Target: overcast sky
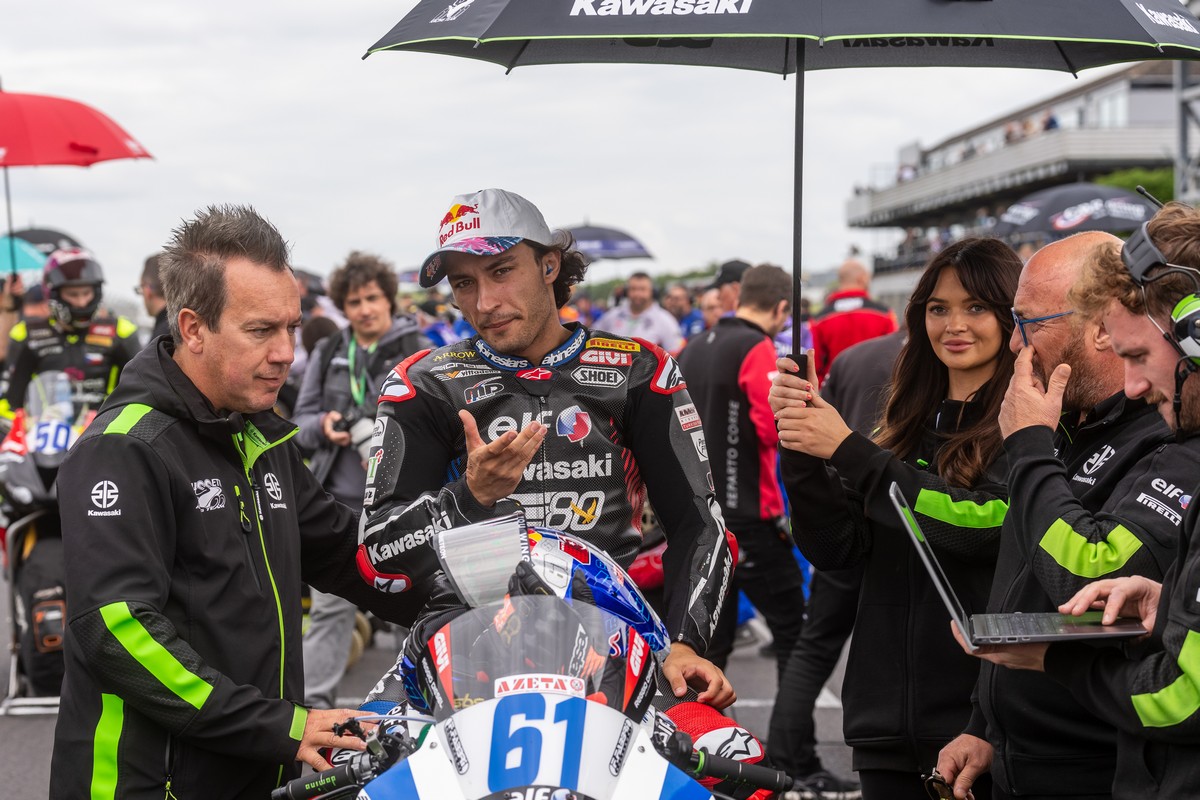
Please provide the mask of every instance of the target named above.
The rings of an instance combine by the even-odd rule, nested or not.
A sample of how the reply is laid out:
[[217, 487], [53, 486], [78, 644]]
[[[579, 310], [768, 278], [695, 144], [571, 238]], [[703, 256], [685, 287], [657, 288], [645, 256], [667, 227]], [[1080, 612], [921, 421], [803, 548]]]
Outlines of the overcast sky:
[[[212, 0], [202, 3], [58, 0], [7, 4], [0, 27], [0, 78], [6, 91], [60, 95], [95, 105], [122, 125], [156, 157], [154, 161], [111, 161], [86, 169], [63, 167], [10, 169], [16, 226], [60, 227], [91, 247], [110, 275], [108, 293], [128, 293], [146, 256], [157, 249], [180, 219], [209, 203], [251, 203], [272, 220], [293, 245], [294, 264], [327, 274], [353, 248], [381, 253], [402, 268], [417, 265], [432, 248], [438, 223], [455, 194], [494, 185], [515, 190], [539, 205], [552, 227], [590, 221], [634, 232], [657, 257], [654, 262], [623, 262], [656, 270], [681, 270], [735, 257], [790, 265], [795, 83], [767, 74], [708, 68], [606, 65], [521, 67], [506, 76], [498, 66], [464, 59], [406, 53], [362, 54], [414, 5], [413, 0], [316, 2], [312, 0]], [[894, 170], [897, 148], [914, 140], [927, 146], [982, 121], [1074, 85], [1067, 74], [1016, 70], [863, 70], [808, 73], [806, 102], [803, 261], [808, 271], [836, 265], [853, 242], [869, 251], [889, 240], [876, 233], [845, 227], [844, 208], [853, 186]]]

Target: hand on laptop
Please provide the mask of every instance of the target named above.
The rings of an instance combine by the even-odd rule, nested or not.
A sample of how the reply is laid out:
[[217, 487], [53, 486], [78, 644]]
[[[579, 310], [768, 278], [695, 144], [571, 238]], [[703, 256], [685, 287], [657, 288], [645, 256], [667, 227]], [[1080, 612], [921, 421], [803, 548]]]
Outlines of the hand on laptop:
[[1014, 363], [1014, 372], [1004, 398], [998, 419], [1002, 435], [1006, 438], [1016, 431], [1027, 427], [1045, 426], [1055, 430], [1062, 412], [1062, 399], [1071, 371], [1068, 365], [1060, 363], [1049, 377], [1047, 387], [1033, 371], [1034, 346], [1030, 345], [1022, 348]]
[[1078, 616], [1089, 610], [1103, 608], [1102, 624], [1112, 624], [1118, 617], [1137, 618], [1148, 632], [1153, 630], [1162, 589], [1162, 585], [1143, 576], [1130, 576], [1098, 581], [1087, 585], [1073, 597], [1058, 608], [1061, 613]]
[[1004, 667], [1044, 672], [1044, 658], [1050, 643], [1044, 642], [1034, 642], [1014, 644], [982, 645], [972, 651], [960, 632], [956, 623], [951, 621], [952, 632], [956, 640], [966, 653]]

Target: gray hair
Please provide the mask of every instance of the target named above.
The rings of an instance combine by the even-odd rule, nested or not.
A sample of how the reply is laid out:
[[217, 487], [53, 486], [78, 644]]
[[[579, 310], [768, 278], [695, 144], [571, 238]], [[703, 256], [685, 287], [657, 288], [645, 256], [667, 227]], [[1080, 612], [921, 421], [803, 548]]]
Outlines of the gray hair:
[[226, 261], [234, 257], [240, 257], [278, 272], [290, 271], [288, 246], [277, 229], [251, 207], [229, 204], [209, 207], [197, 212], [193, 220], [185, 221], [173, 230], [171, 237], [158, 261], [163, 294], [166, 299], [171, 336], [177, 346], [182, 341], [178, 320], [181, 309], [190, 309], [211, 330], [217, 330], [227, 300]]

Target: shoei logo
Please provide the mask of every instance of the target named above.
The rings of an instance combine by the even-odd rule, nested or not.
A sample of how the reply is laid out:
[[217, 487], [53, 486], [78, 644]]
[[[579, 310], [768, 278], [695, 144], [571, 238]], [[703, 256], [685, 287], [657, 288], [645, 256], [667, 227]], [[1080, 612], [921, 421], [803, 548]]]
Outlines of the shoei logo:
[[1111, 458], [1115, 454], [1115, 450], [1110, 446], [1106, 445], [1103, 449], [1093, 454], [1083, 466], [1083, 472], [1088, 475], [1092, 475]]
[[97, 508], [104, 509], [108, 509], [115, 505], [119, 498], [119, 491], [116, 485], [110, 481], [100, 481], [92, 488], [91, 495], [92, 502]]
[[264, 478], [264, 484], [270, 498], [276, 501], [281, 500], [283, 494], [280, 482], [273, 472], [267, 472]]
[[664, 14], [676, 16], [689, 15], [729, 14], [740, 15], [749, 13], [753, 0], [576, 0], [569, 15], [602, 16], [622, 16], [656, 14]]
[[1136, 3], [1137, 7], [1153, 22], [1160, 25], [1177, 29], [1183, 31], [1194, 33], [1199, 33], [1187, 17], [1177, 12], [1171, 13], [1157, 11], [1148, 9], [1141, 3]]
[[[460, 16], [472, 5], [475, 0], [456, 0], [456, 2], [452, 2], [448, 7], [432, 19], [430, 23], [438, 23], [455, 20]], [[455, 206], [458, 208], [474, 208], [469, 206]]]
[[206, 479], [192, 483], [193, 490], [197, 498], [197, 509], [201, 511], [208, 511], [217, 510], [225, 507], [225, 500], [222, 485], [219, 479]]

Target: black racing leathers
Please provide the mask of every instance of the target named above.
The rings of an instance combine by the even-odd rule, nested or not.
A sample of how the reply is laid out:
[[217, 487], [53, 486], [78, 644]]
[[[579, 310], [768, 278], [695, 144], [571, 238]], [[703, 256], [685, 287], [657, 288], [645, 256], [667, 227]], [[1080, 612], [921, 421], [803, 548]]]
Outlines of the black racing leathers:
[[96, 410], [115, 386], [121, 370], [140, 349], [136, 325], [127, 318], [97, 314], [85, 332], [65, 332], [45, 318], [35, 317], [18, 323], [9, 334], [12, 341], [7, 360], [7, 387], [4, 398], [9, 408], [14, 409], [25, 407], [27, 386], [36, 374], [53, 370], [65, 371], [71, 379], [74, 408], [77, 414], [85, 409]]
[[1200, 486], [1179, 497], [1180, 505], [1187, 505], [1177, 558], [1166, 574], [1151, 640], [1126, 645], [1126, 654], [1115, 648], [1093, 648], [1074, 643], [1052, 644], [1045, 657], [1046, 670], [1086, 706], [1118, 730], [1118, 758], [1113, 789], [1114, 800], [1196, 797], [1200, 790], [1200, 654], [1200, 511], [1192, 501]]
[[[1195, 439], [1178, 446], [1154, 407], [1116, 394], [1095, 407], [1083, 422], [1061, 423], [1056, 433], [1041, 425], [1020, 430], [1005, 439], [1012, 509], [1005, 523], [988, 612], [1052, 612], [1080, 588], [1097, 579], [1138, 573], [1159, 580], [1175, 557], [1184, 494], [1194, 482], [1199, 448]], [[997, 668], [985, 661], [981, 668], [974, 712], [966, 732], [989, 740], [995, 749], [992, 772], [999, 788], [1012, 795], [1105, 794], [1111, 790], [1115, 755], [1115, 730], [1043, 673]]]
[[493, 351], [481, 340], [467, 341], [418, 354], [399, 364], [382, 389], [375, 431], [375, 447], [369, 460], [359, 564], [363, 577], [380, 589], [430, 595], [437, 562], [428, 541], [433, 531], [497, 513], [474, 499], [465, 482], [465, 438], [457, 410], [466, 409], [474, 416], [485, 442], [537, 419], [549, 430], [511, 498], [521, 503], [530, 524], [559, 529], [599, 547], [627, 568], [639, 547], [641, 512], [647, 489], [669, 542], [664, 559], [668, 630], [674, 639], [705, 652], [732, 569], [732, 558], [714, 496], [700, 420], [675, 361], [657, 346], [569, 325], [569, 338], [537, 364]]
[[172, 359], [170, 340], [163, 338], [130, 361], [117, 388], [63, 464], [59, 478], [69, 620], [65, 645], [66, 671], [56, 732], [50, 794], [54, 798], [266, 798], [274, 786], [300, 772], [295, 758], [308, 714], [302, 706], [301, 582], [373, 607], [382, 615], [408, 624], [415, 610], [403, 595], [383, 595], [362, 584], [354, 565], [357, 520], [350, 510], [327, 497], [290, 442], [295, 427], [271, 413], [219, 416]]
[[1003, 457], [991, 466], [983, 478], [971, 489], [954, 488], [932, 470], [945, 434], [977, 421], [978, 404], [944, 401], [929, 423], [919, 451], [903, 461], [856, 432], [847, 437], [828, 462], [782, 449], [783, 480], [791, 505], [793, 533], [802, 552], [820, 570], [865, 566], [855, 629], [843, 682], [844, 736], [853, 749], [853, 769], [927, 772], [936, 764], [938, 750], [961, 731], [970, 713], [970, 698], [978, 673], [978, 660], [964, 654], [950, 634], [949, 616], [887, 494], [891, 482], [897, 482], [968, 613], [981, 611], [991, 580], [1001, 527], [1007, 508]]

